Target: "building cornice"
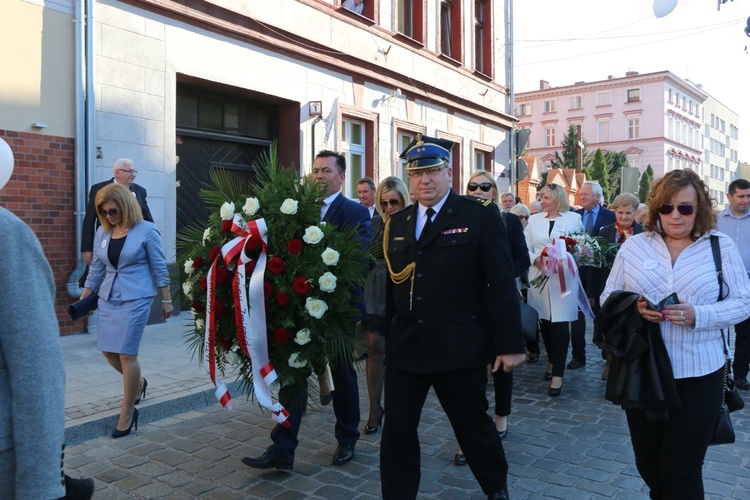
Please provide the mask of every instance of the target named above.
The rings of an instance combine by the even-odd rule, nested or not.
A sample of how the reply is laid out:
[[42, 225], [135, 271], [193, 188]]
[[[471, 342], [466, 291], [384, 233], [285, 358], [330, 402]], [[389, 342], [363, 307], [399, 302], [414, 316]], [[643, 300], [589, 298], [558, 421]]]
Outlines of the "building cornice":
[[662, 71], [653, 73], [582, 83], [547, 89], [542, 89], [515, 93], [515, 102], [568, 95], [602, 90], [635, 86], [663, 81], [668, 82], [702, 103], [707, 99], [708, 94], [686, 81], [680, 78], [669, 71]]
[[[208, 2], [189, 0], [120, 0], [124, 3], [147, 10], [187, 24], [300, 60], [376, 84], [399, 89], [408, 97], [423, 99], [485, 122], [508, 128], [515, 122], [516, 118], [503, 112], [458, 96], [433, 85], [419, 81], [401, 73], [337, 50], [301, 36], [276, 27], [271, 28], [257, 20]], [[507, 97], [507, 89], [493, 81], [478, 78], [468, 72], [462, 77], [473, 79]], [[344, 14], [330, 8], [330, 15], [354, 22]], [[435, 56], [434, 63], [452, 67]], [[388, 42], [395, 44], [402, 44], [394, 35]], [[312, 7], [323, 8], [308, 2], [304, 2]], [[378, 31], [382, 28], [370, 26]]]

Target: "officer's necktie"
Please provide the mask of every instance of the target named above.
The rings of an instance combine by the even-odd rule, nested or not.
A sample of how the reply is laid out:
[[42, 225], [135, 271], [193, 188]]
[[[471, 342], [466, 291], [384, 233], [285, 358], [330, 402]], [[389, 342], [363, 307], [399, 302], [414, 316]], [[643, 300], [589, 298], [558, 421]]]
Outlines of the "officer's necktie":
[[421, 231], [419, 239], [421, 240], [423, 235], [425, 235], [431, 225], [432, 221], [432, 218], [435, 213], [434, 209], [430, 207], [430, 208], [427, 209], [425, 213], [426, 217], [426, 221]]
[[591, 234], [593, 230], [594, 216], [594, 215], [593, 211], [589, 210], [586, 213], [587, 216], [585, 224], [585, 232]]

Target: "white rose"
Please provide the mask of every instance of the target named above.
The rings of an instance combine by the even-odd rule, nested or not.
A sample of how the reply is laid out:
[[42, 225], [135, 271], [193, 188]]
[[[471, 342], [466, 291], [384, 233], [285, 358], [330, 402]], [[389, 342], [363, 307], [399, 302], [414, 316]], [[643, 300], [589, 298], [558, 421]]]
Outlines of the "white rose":
[[329, 266], [334, 266], [338, 264], [340, 254], [334, 250], [329, 247], [320, 255], [324, 263]]
[[235, 212], [235, 204], [232, 202], [225, 202], [220, 209], [220, 216], [222, 220], [232, 220], [234, 216]]
[[300, 352], [295, 352], [289, 357], [288, 362], [289, 366], [293, 368], [303, 368], [307, 365], [307, 361], [303, 359], [300, 359]]
[[247, 215], [251, 217], [255, 215], [259, 208], [259, 201], [256, 197], [246, 198], [245, 206], [244, 204], [243, 208], [243, 212]]
[[234, 365], [238, 362], [239, 358], [239, 357], [236, 352], [232, 351], [227, 351], [225, 355], [226, 362], [230, 365]]
[[335, 290], [336, 286], [337, 280], [336, 276], [329, 272], [325, 272], [318, 280], [319, 286], [321, 291], [331, 293]]
[[305, 307], [308, 313], [314, 318], [319, 319], [324, 315], [328, 308], [327, 304], [321, 300], [308, 297], [306, 300]]
[[183, 294], [189, 298], [192, 298], [192, 284], [188, 281], [186, 281], [182, 283]]
[[321, 229], [317, 226], [311, 226], [305, 229], [305, 233], [303, 237], [303, 241], [309, 244], [315, 245], [321, 241], [324, 235]]
[[305, 328], [296, 333], [294, 341], [300, 345], [305, 345], [311, 341], [311, 337], [310, 330]]
[[185, 261], [184, 265], [184, 269], [185, 273], [189, 275], [193, 273], [195, 270], [193, 266], [193, 259], [189, 259]]
[[200, 332], [204, 332], [205, 330], [205, 323], [203, 319], [199, 318], [198, 317], [195, 321], [196, 331]]
[[292, 215], [297, 213], [298, 205], [298, 201], [291, 199], [286, 199], [282, 204], [280, 208], [281, 212], [288, 215]]

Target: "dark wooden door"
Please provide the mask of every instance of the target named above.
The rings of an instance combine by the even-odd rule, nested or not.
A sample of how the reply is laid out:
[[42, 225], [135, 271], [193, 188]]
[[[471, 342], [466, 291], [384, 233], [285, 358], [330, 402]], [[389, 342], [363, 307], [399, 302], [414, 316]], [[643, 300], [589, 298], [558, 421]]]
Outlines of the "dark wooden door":
[[233, 142], [225, 140], [180, 135], [178, 139], [176, 149], [179, 160], [176, 171], [178, 185], [176, 200], [177, 230], [178, 234], [185, 227], [195, 224], [205, 224], [209, 216], [209, 212], [200, 196], [200, 191], [205, 188], [209, 182], [209, 171], [214, 168], [223, 168], [244, 179], [248, 182], [256, 180], [254, 162], [260, 153], [268, 152], [268, 146]]

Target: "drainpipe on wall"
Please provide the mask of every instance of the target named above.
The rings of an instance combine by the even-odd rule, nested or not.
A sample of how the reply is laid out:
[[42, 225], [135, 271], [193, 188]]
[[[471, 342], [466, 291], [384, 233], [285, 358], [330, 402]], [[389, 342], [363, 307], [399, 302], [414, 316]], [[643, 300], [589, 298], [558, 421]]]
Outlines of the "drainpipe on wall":
[[79, 281], [86, 268], [80, 252], [80, 244], [89, 188], [93, 183], [95, 159], [94, 134], [94, 116], [95, 112], [94, 93], [93, 43], [94, 35], [93, 0], [76, 0], [74, 18], [75, 28], [75, 175], [75, 197], [76, 237], [75, 243], [76, 267], [68, 278], [67, 289], [70, 296], [74, 298], [80, 297], [82, 291], [79, 285]]
[[67, 284], [67, 290], [70, 296], [76, 298], [80, 297], [81, 291], [78, 283], [86, 268], [79, 251], [82, 233], [82, 223], [85, 213], [86, 197], [85, 122], [84, 118], [85, 98], [84, 76], [86, 67], [85, 49], [84, 44], [86, 24], [83, 4], [83, 0], [77, 0], [75, 4], [74, 18], [75, 34], [75, 144], [74, 148], [75, 162], [74, 183], [75, 181], [75, 239], [76, 267], [69, 277]]

